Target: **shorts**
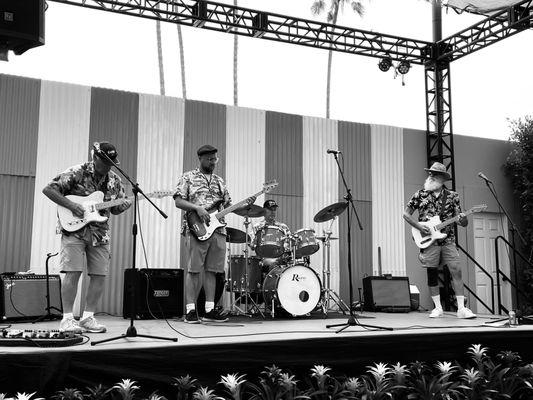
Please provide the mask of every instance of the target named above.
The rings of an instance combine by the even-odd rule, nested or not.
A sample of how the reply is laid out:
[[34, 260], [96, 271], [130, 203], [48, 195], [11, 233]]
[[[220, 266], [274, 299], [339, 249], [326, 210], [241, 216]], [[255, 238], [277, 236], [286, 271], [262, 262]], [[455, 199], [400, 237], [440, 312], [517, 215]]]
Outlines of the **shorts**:
[[188, 272], [193, 273], [199, 273], [205, 271], [219, 273], [224, 272], [225, 264], [226, 236], [216, 231], [207, 241], [200, 241], [194, 237], [191, 233], [186, 233], [185, 241], [188, 254], [187, 264]]
[[441, 265], [447, 265], [457, 263], [460, 261], [458, 252], [454, 243], [442, 245], [434, 244], [425, 249], [421, 249], [419, 255], [419, 259], [422, 264], [422, 267], [427, 268], [437, 268]]
[[110, 252], [110, 245], [106, 244], [97, 246], [92, 246], [92, 239], [89, 229], [82, 240], [74, 235], [67, 235], [63, 234], [61, 238], [60, 265], [60, 272], [83, 272], [84, 261], [86, 261], [87, 267], [87, 271], [89, 275], [95, 275], [106, 276], [109, 270], [111, 253]]

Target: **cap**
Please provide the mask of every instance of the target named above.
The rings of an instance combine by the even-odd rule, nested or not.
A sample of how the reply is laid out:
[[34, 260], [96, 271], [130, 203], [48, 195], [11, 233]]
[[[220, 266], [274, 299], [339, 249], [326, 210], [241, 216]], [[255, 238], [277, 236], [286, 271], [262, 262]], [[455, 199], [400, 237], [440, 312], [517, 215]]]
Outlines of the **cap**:
[[202, 145], [197, 151], [197, 155], [200, 156], [207, 154], [212, 154], [217, 152], [218, 151], [217, 148], [214, 147], [210, 145]]
[[[120, 164], [120, 162], [117, 157], [118, 157], [118, 153], [114, 145], [106, 141], [104, 141], [99, 143], [99, 151], [105, 154], [116, 164]], [[111, 165], [111, 164], [106, 158], [96, 154], [103, 162], [109, 165]]]
[[279, 207], [275, 200], [266, 200], [264, 203], [263, 208], [265, 208], [271, 210]]

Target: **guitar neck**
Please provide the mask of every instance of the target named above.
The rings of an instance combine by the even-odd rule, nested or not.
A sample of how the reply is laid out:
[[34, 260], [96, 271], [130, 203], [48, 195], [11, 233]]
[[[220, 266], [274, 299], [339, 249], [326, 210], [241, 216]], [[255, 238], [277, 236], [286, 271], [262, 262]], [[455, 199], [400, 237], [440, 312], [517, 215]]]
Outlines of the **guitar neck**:
[[121, 198], [114, 200], [109, 201], [96, 204], [95, 207], [98, 210], [103, 210], [105, 209], [114, 207], [122, 204], [124, 201], [132, 199], [132, 197], [128, 197], [124, 198]]
[[[436, 226], [436, 229], [440, 230], [446, 227], [446, 226], [450, 225], [459, 221], [459, 216], [455, 216], [455, 217], [449, 219], [443, 222]], [[467, 216], [473, 213], [474, 212], [472, 208], [464, 213], [465, 216]]]
[[[247, 204], [246, 199], [245, 199], [217, 213], [216, 216], [218, 219], [222, 218], [226, 215], [246, 205]], [[253, 195], [253, 197], [257, 197], [265, 192], [262, 190]]]

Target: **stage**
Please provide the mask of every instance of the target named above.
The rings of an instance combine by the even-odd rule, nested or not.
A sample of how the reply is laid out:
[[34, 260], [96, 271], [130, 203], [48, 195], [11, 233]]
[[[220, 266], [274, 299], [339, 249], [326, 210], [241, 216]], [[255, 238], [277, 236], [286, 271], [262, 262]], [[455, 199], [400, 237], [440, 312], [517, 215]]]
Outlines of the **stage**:
[[[35, 391], [42, 395], [48, 395], [59, 389], [70, 387], [82, 388], [99, 383], [112, 385], [124, 377], [142, 382], [144, 388], [151, 388], [169, 392], [172, 378], [188, 374], [198, 379], [201, 384], [212, 386], [219, 382], [221, 374], [239, 372], [255, 378], [264, 366], [275, 364], [296, 374], [306, 373], [314, 364], [330, 365], [338, 375], [359, 373], [375, 362], [399, 362], [462, 359], [468, 346], [475, 343], [480, 343], [494, 350], [517, 350], [524, 359], [533, 359], [533, 347], [529, 345], [533, 334], [533, 326], [493, 327], [485, 325], [495, 316], [481, 316], [473, 320], [459, 320], [450, 312], [440, 319], [429, 319], [426, 312], [413, 312], [405, 314], [365, 313], [358, 320], [364, 324], [392, 327], [392, 332], [352, 326], [339, 334], [325, 325], [345, 322], [346, 318], [340, 314], [329, 314], [325, 320], [319, 313], [308, 318], [264, 320], [259, 318], [233, 317], [228, 323], [190, 325], [178, 320], [151, 320], [135, 321], [138, 334], [144, 334], [178, 338], [177, 342], [137, 338], [124, 339], [92, 346], [88, 340], [99, 340], [125, 333], [130, 321], [119, 317], [103, 316], [98, 318], [109, 327], [106, 334], [88, 334], [86, 343], [65, 348], [26, 347], [0, 347], [0, 392]], [[57, 329], [58, 321], [35, 323], [13, 323], [11, 329]]]

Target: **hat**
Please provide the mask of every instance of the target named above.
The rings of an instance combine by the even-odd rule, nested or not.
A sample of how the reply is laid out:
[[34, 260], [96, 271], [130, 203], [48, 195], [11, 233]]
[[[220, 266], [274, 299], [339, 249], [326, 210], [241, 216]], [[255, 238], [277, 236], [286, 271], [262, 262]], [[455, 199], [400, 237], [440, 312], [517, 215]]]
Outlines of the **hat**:
[[[103, 153], [116, 164], [119, 166], [120, 162], [117, 157], [118, 157], [118, 153], [114, 145], [106, 141], [104, 141], [99, 143], [99, 149], [101, 153]], [[105, 156], [98, 154], [96, 154], [104, 163], [108, 165], [112, 165], [105, 157]]]
[[197, 151], [197, 155], [200, 156], [207, 154], [212, 154], [217, 152], [218, 151], [217, 148], [214, 147], [210, 145], [202, 145]]
[[429, 168], [423, 168], [428, 172], [433, 172], [433, 173], [442, 175], [445, 179], [445, 180], [449, 180], [451, 179], [451, 175], [446, 171], [446, 168], [442, 163], [436, 162], [428, 169]]
[[271, 210], [279, 207], [275, 200], [266, 200], [263, 205], [263, 209], [264, 208]]

